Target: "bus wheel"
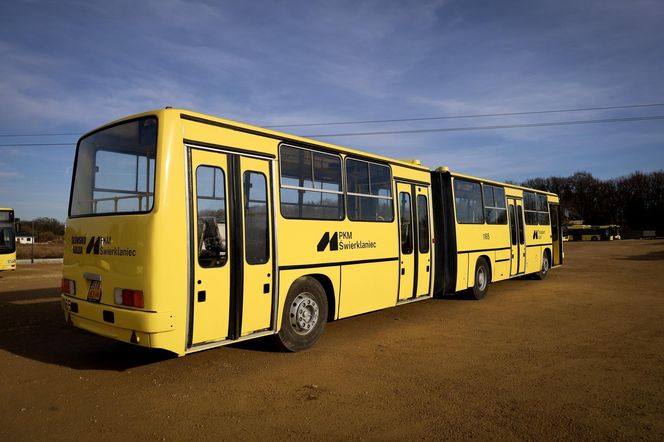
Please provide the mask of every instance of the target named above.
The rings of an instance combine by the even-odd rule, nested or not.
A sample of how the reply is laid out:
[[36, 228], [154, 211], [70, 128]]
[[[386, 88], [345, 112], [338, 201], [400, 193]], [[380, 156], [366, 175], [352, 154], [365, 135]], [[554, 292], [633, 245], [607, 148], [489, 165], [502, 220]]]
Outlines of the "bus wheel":
[[316, 279], [308, 277], [303, 277], [296, 280], [289, 289], [283, 311], [281, 327], [277, 335], [277, 342], [282, 349], [293, 352], [304, 350], [314, 345], [323, 333], [328, 314], [327, 298], [323, 288]]
[[541, 280], [545, 279], [550, 269], [550, 261], [549, 252], [545, 251], [542, 258], [542, 262], [541, 269], [539, 272], [535, 273], [535, 277], [540, 280]]
[[485, 258], [478, 258], [475, 271], [475, 280], [474, 285], [470, 291], [470, 294], [474, 299], [479, 300], [483, 299], [487, 293], [491, 279], [491, 275], [489, 266]]
[[592, 236], [591, 239], [593, 241], [597, 241], [600, 239], [596, 236]]

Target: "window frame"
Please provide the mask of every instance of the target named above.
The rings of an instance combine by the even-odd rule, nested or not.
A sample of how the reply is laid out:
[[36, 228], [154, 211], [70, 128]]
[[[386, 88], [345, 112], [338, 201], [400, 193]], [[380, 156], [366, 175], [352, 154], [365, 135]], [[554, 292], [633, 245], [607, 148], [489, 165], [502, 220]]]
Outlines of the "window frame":
[[[394, 192], [395, 194], [394, 180], [391, 166], [388, 164], [381, 163], [355, 157], [351, 155], [348, 155], [344, 158], [343, 173], [345, 184], [345, 200], [346, 218], [352, 222], [388, 223], [393, 223], [395, 220], [395, 211]], [[367, 191], [371, 192], [371, 171], [370, 167], [372, 164], [377, 166], [386, 167], [389, 172], [389, 181], [390, 197], [385, 196], [375, 195], [369, 193], [365, 194], [353, 192], [349, 192], [347, 165], [348, 161], [355, 161], [365, 163], [367, 167], [369, 190]], [[387, 220], [371, 220], [355, 219], [351, 218], [348, 212], [348, 197], [350, 196], [363, 198], [364, 197], [378, 199], [389, 200], [392, 202], [391, 206], [391, 219]]]
[[[344, 158], [338, 153], [326, 152], [322, 150], [313, 149], [288, 143], [281, 143], [278, 147], [278, 152], [279, 172], [278, 176], [279, 180], [279, 208], [280, 214], [283, 218], [291, 220], [337, 221], [343, 221], [346, 219], [345, 194], [345, 187]], [[331, 156], [339, 159], [340, 163], [340, 191], [335, 191], [327, 189], [318, 189], [314, 187], [310, 188], [282, 184], [282, 147], [287, 147], [297, 149], [304, 150], [312, 153], [312, 161], [314, 153]], [[306, 191], [341, 195], [341, 204], [340, 211], [341, 217], [333, 218], [303, 217], [286, 216], [283, 211], [283, 202], [281, 196], [281, 189], [285, 189], [299, 191]], [[312, 182], [315, 182], [315, 178], [313, 175], [313, 160], [312, 162]]]
[[[261, 171], [248, 169], [243, 171], [242, 176], [243, 208], [244, 254], [245, 261], [247, 265], [263, 265], [269, 262], [272, 254], [271, 249], [270, 215], [269, 184], [266, 174]], [[248, 232], [247, 214], [248, 206], [252, 201], [248, 196], [248, 192], [245, 186], [245, 180], [247, 175], [255, 174], [263, 178], [265, 185], [265, 201], [254, 201], [265, 205], [265, 233], [266, 235], [264, 247], [265, 252], [264, 260], [254, 262], [249, 260], [248, 248], [248, 240], [249, 234], [254, 232]]]
[[[524, 221], [525, 225], [534, 226], [551, 226], [550, 207], [547, 195], [543, 193], [523, 190], [523, 201]], [[535, 210], [530, 209], [526, 209], [526, 194], [534, 195], [535, 199]], [[537, 216], [537, 222], [533, 223], [529, 223], [527, 215], [529, 213], [535, 213]], [[547, 214], [548, 223], [540, 223], [540, 214]], [[540, 202], [543, 198], [545, 205], [544, 210], [540, 210]]]
[[[67, 214], [68, 218], [73, 219], [77, 218], [98, 217], [149, 214], [154, 210], [157, 202], [158, 164], [158, 156], [160, 148], [160, 122], [157, 114], [149, 114], [141, 116], [119, 121], [99, 128], [83, 135], [77, 141], [72, 172], [68, 207]], [[154, 158], [155, 166], [153, 180], [153, 192], [152, 197], [153, 201], [149, 210], [143, 211], [133, 211], [94, 213], [89, 213], [76, 215], [72, 215], [72, 208], [77, 168], [78, 168], [79, 153], [82, 141], [102, 131], [114, 128], [121, 125], [132, 123], [149, 119], [154, 119], [156, 136], [154, 151]], [[93, 187], [95, 178], [92, 177]]]
[[[484, 216], [484, 223], [488, 225], [506, 225], [508, 222], [507, 204], [505, 188], [504, 186], [500, 186], [488, 183], [483, 182], [481, 183], [482, 189], [482, 196]], [[487, 206], [485, 202], [484, 193], [485, 187], [491, 188], [492, 195], [495, 205], [495, 196], [494, 189], [502, 189], [503, 193], [503, 201], [506, 207]], [[487, 213], [487, 209], [494, 210], [500, 210], [505, 211], [505, 222], [499, 223], [500, 222], [494, 223], [488, 221]]]
[[[415, 201], [417, 219], [418, 241], [418, 252], [421, 254], [429, 254], [431, 247], [431, 231], [429, 219], [430, 219], [429, 213], [428, 206], [429, 199], [427, 195], [421, 194], [417, 194]], [[420, 200], [422, 197], [424, 200], [424, 210], [426, 214], [425, 221], [424, 225], [426, 230], [426, 241], [423, 241], [422, 235], [422, 225], [420, 222]], [[426, 248], [427, 249], [423, 250], [423, 244], [426, 244]]]
[[[454, 180], [452, 183], [452, 188], [453, 192], [454, 202], [455, 220], [457, 224], [466, 225], [481, 225], [486, 224], [484, 209], [484, 197], [483, 193], [482, 182], [478, 180], [460, 177], [453, 176]], [[479, 184], [480, 188], [480, 202], [482, 209], [481, 213], [482, 215], [482, 222], [463, 222], [459, 221], [457, 206], [457, 197], [456, 193], [455, 184], [454, 184], [457, 180], [466, 182], [471, 183]]]
[[[229, 226], [228, 227], [229, 220], [228, 211], [229, 207], [226, 171], [218, 165], [206, 164], [202, 163], [197, 165], [194, 171], [193, 176], [196, 186], [196, 193], [194, 196], [196, 203], [196, 225], [195, 229], [196, 245], [196, 260], [199, 266], [206, 269], [215, 268], [220, 268], [225, 267], [229, 260], [229, 248], [228, 244]], [[199, 244], [200, 239], [198, 229], [198, 221], [200, 216], [199, 199], [218, 201], [222, 201], [223, 200], [214, 196], [214, 183], [213, 186], [213, 196], [209, 197], [205, 196], [201, 197], [198, 196], [198, 192], [199, 188], [198, 183], [198, 172], [201, 167], [206, 167], [212, 169], [213, 173], [213, 183], [215, 179], [214, 176], [215, 169], [220, 171], [222, 175], [223, 190], [224, 222], [224, 232], [226, 243], [225, 251], [226, 255], [221, 265], [204, 266], [200, 260], [200, 242]]]

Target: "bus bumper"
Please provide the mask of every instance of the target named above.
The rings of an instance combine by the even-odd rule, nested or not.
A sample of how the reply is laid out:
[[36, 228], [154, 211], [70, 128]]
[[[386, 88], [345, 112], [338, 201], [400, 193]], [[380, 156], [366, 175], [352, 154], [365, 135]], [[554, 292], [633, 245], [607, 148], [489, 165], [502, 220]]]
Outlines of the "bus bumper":
[[174, 317], [172, 312], [146, 312], [127, 309], [91, 302], [67, 295], [61, 294], [61, 303], [66, 323], [98, 335], [117, 340], [136, 344], [147, 347], [151, 346], [151, 339], [154, 335], [174, 331]]

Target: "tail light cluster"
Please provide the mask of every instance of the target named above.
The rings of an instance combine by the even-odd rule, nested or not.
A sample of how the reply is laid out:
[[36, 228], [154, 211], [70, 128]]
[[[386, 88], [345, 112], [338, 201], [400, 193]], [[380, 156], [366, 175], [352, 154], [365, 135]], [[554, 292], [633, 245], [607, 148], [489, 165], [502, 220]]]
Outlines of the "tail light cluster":
[[129, 289], [115, 288], [114, 292], [114, 296], [115, 304], [120, 305], [140, 308], [144, 308], [144, 299], [142, 290], [135, 290]]
[[64, 278], [62, 278], [61, 283], [61, 291], [66, 294], [73, 295], [77, 294], [76, 293], [76, 286], [75, 281], [70, 279]]

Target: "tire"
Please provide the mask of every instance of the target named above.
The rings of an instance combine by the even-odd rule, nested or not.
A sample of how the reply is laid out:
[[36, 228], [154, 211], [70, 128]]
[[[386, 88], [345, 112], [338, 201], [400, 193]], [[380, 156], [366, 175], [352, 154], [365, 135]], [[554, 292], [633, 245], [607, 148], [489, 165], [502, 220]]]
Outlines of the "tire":
[[545, 251], [542, 258], [542, 264], [541, 269], [539, 272], [535, 273], [535, 278], [541, 280], [545, 279], [549, 272], [551, 265], [551, 261], [550, 256], [548, 251]]
[[468, 291], [472, 299], [479, 300], [483, 299], [486, 295], [488, 291], [491, 278], [491, 273], [489, 265], [485, 258], [478, 258], [476, 265], [474, 286]]
[[600, 239], [596, 236], [592, 236], [594, 237], [591, 237], [591, 241], [597, 241]]
[[301, 277], [292, 284], [288, 292], [284, 306], [282, 317], [281, 327], [276, 337], [277, 345], [286, 351], [295, 352], [304, 350], [314, 345], [323, 333], [328, 314], [327, 298], [324, 289], [318, 281], [310, 277]]

